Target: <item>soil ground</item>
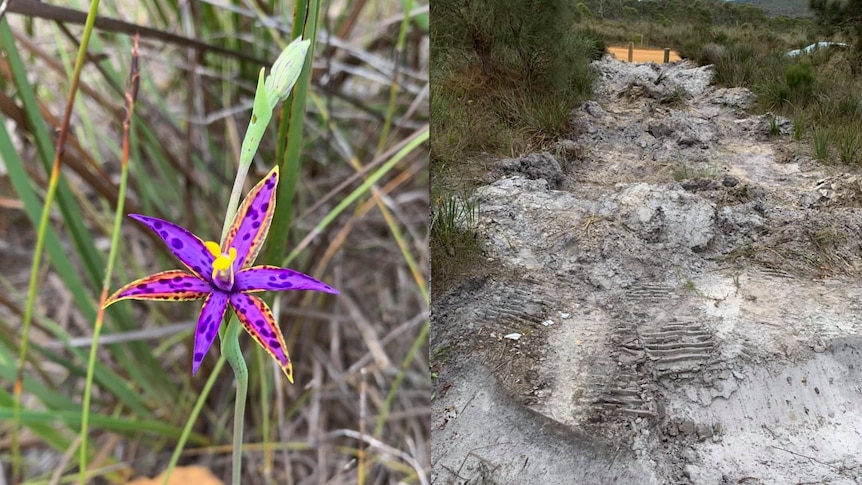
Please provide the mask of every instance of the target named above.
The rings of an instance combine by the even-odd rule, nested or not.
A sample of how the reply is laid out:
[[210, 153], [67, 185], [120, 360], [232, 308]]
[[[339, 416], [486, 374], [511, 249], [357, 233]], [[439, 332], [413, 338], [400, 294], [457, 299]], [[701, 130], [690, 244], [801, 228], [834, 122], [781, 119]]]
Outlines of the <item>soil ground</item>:
[[789, 119], [747, 113], [754, 96], [744, 88], [724, 89], [711, 86], [712, 69], [683, 62], [664, 65], [623, 63], [608, 57], [594, 63], [598, 81], [596, 98], [572, 112], [574, 133], [553, 152], [500, 161], [475, 193], [480, 206], [479, 225], [488, 271], [433, 300], [431, 344], [434, 378], [432, 480], [435, 484], [527, 483], [862, 484], [862, 304], [859, 271], [862, 266], [862, 182], [845, 168], [824, 166], [805, 155], [809, 149], [792, 139]]

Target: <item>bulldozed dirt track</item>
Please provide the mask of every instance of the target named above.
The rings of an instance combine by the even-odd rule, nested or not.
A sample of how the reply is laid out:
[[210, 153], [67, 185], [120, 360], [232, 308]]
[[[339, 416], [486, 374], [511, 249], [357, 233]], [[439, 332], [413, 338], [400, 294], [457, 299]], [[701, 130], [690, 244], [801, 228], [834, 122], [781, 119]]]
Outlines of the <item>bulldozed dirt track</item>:
[[683, 62], [667, 65], [623, 63], [608, 57], [593, 64], [598, 77], [597, 98], [573, 111], [574, 133], [554, 151], [500, 161], [476, 195], [480, 208], [480, 229], [489, 266], [502, 269], [433, 299], [431, 345], [437, 375], [432, 410], [434, 483], [809, 483], [862, 484], [862, 291], [858, 279], [862, 261], [862, 186], [857, 175], [826, 167], [804, 155], [807, 148], [792, 140], [790, 120], [746, 112], [754, 97], [745, 89], [718, 89], [710, 84], [712, 69]]

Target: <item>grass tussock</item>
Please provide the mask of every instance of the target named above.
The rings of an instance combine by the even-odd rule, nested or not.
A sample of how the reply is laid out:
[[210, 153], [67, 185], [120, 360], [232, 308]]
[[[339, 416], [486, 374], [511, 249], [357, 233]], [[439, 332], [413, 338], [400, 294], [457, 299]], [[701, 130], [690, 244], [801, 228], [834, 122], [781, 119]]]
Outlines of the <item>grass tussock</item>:
[[[432, 54], [431, 65], [431, 170], [435, 186], [442, 189], [435, 199], [431, 232], [431, 249], [435, 274], [450, 275], [477, 259], [479, 248], [470, 229], [455, 228], [453, 216], [456, 209], [454, 193], [464, 180], [478, 180], [484, 161], [497, 158], [517, 156], [546, 146], [570, 131], [570, 111], [590, 97], [593, 79], [588, 64], [605, 53], [605, 44], [588, 27], [573, 29], [574, 22], [587, 15], [580, 7], [558, 0], [544, 0], [537, 3], [482, 0], [465, 4], [452, 0], [431, 2], [431, 13], [435, 20], [431, 27]], [[435, 278], [435, 288], [442, 279]]]
[[439, 190], [432, 196], [430, 240], [431, 257], [434, 262], [434, 276], [432, 289], [437, 294], [444, 292], [461, 278], [475, 272], [482, 262], [481, 241], [477, 226], [479, 211], [479, 202], [469, 187], [460, 190], [446, 189]]
[[[589, 98], [592, 82], [588, 63], [596, 48], [594, 43], [586, 38], [577, 37], [573, 48], [580, 58], [571, 59], [563, 81], [538, 82], [517, 65], [516, 59], [508, 59], [490, 68], [486, 68], [468, 52], [453, 49], [446, 53], [437, 54], [437, 61], [432, 61], [432, 84], [431, 113], [433, 129], [431, 143], [432, 164], [458, 164], [483, 153], [489, 156], [509, 156], [526, 152], [566, 133], [572, 108]], [[490, 76], [486, 69], [493, 70]]]

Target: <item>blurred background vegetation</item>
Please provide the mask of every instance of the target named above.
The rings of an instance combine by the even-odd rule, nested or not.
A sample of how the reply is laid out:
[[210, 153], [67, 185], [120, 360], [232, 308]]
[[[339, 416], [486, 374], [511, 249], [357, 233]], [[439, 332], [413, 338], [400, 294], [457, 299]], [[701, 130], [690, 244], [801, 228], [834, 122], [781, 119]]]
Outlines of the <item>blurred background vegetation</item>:
[[[247, 335], [241, 337], [251, 372], [250, 397], [245, 419], [245, 483], [357, 483], [359, 456], [367, 483], [422, 483], [430, 467], [427, 346], [428, 204], [427, 143], [396, 156], [397, 152], [428, 133], [428, 5], [420, 1], [368, 0], [333, 2], [315, 0], [320, 16], [292, 214], [284, 254], [301, 249], [288, 265], [325, 281], [343, 292], [336, 297], [289, 291], [274, 304], [294, 363], [296, 385], [290, 385]], [[75, 101], [58, 194], [52, 207], [23, 382], [22, 435], [24, 483], [65, 483], [76, 471], [86, 366], [118, 194], [124, 91], [129, 68], [132, 26], [103, 22], [111, 18], [141, 26], [141, 85], [132, 126], [126, 210], [175, 221], [204, 238], [218, 239], [260, 68], [268, 68], [291, 37], [294, 2], [228, 0], [103, 2]], [[30, 265], [58, 130], [87, 3], [12, 0], [0, 23], [0, 441], [0, 479], [10, 480], [11, 408]], [[132, 303], [111, 307], [99, 345], [88, 442], [88, 468], [93, 483], [126, 483], [132, 476], [157, 474], [166, 466], [218, 354], [211, 350], [196, 378], [190, 372], [192, 334], [201, 303]], [[233, 393], [233, 376], [225, 369], [206, 399], [179, 462], [202, 464], [224, 479], [229, 473]], [[181, 266], [146, 230], [125, 218], [120, 253], [110, 289], [150, 273]], [[286, 108], [278, 107], [250, 174], [247, 189], [285, 153]], [[334, 208], [373, 174], [381, 177], [341, 213]], [[320, 232], [314, 230], [327, 216], [336, 216]]]
[[[825, 163], [857, 168], [862, 160], [862, 59], [859, 41], [862, 36], [860, 1], [814, 0], [728, 2], [719, 0], [582, 0], [578, 1], [540, 0], [533, 2], [436, 0], [431, 6], [433, 21], [431, 29], [432, 129], [431, 148], [432, 210], [431, 248], [435, 290], [444, 290], [456, 279], [484, 270], [473, 224], [477, 202], [468, 197], [493, 160], [554, 148], [556, 141], [577, 138], [570, 125], [570, 112], [591, 96], [592, 79], [588, 63], [602, 56], [606, 45], [629, 45], [675, 49], [683, 57], [700, 65], [713, 64], [715, 85], [750, 88], [758, 97], [753, 113], [769, 112], [790, 118], [799, 150]], [[803, 48], [821, 40], [850, 44], [847, 48], [833, 47], [795, 58], [786, 55], [790, 50]]]

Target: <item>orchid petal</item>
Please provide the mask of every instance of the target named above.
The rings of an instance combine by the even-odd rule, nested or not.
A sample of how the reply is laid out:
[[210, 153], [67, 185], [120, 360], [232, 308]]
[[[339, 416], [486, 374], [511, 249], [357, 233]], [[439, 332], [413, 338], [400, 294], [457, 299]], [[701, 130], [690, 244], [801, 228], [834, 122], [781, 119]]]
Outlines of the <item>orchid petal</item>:
[[232, 247], [237, 249], [237, 257], [234, 267], [238, 269], [246, 268], [252, 265], [258, 254], [270, 226], [275, 208], [276, 188], [279, 176], [278, 165], [251, 190], [239, 208], [229, 229], [222, 246], [223, 252]]
[[167, 300], [171, 301], [194, 300], [205, 298], [212, 290], [211, 285], [197, 277], [180, 270], [170, 270], [151, 275], [132, 282], [119, 289], [104, 302], [103, 309], [117, 301], [126, 299], [145, 300]]
[[338, 294], [340, 292], [306, 274], [284, 268], [266, 265], [247, 268], [236, 273], [234, 290], [240, 292], [275, 291], [302, 290], [311, 290], [334, 294]]
[[214, 290], [204, 302], [195, 332], [193, 363], [192, 373], [195, 375], [205, 356], [212, 344], [216, 336], [222, 321], [224, 313], [226, 309], [229, 297], [228, 293]]
[[158, 235], [177, 258], [195, 275], [207, 282], [211, 281], [212, 264], [214, 257], [199, 238], [184, 228], [170, 222], [156, 218], [135, 214], [131, 214], [128, 216], [145, 225]]
[[264, 301], [254, 296], [241, 293], [234, 293], [230, 298], [231, 304], [235, 310], [238, 318], [247, 332], [278, 362], [289, 381], [293, 384], [293, 374], [292, 365], [286, 347], [282, 333], [271, 311]]

